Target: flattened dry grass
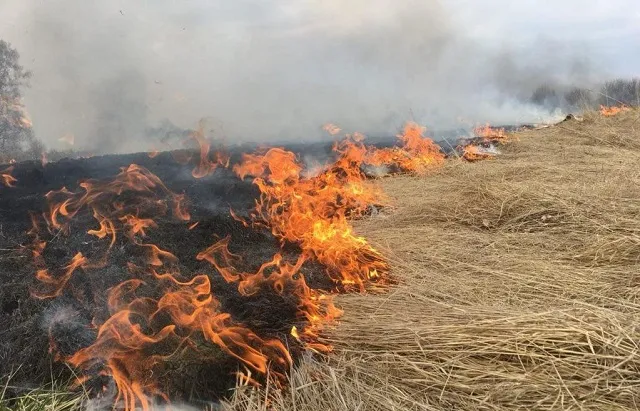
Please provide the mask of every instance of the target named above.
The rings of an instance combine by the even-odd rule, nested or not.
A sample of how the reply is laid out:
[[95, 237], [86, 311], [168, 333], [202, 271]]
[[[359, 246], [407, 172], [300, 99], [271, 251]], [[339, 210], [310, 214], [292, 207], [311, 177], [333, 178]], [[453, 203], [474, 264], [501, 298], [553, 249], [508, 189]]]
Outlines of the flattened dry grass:
[[[293, 374], [291, 392], [281, 393], [271, 391], [269, 404], [277, 410], [515, 410], [548, 409], [623, 410], [640, 408], [640, 112], [632, 111], [609, 119], [588, 113], [583, 121], [571, 120], [549, 128], [518, 133], [518, 141], [504, 148], [504, 154], [494, 160], [470, 164], [453, 161], [431, 176], [385, 178], [379, 182], [396, 203], [395, 209], [356, 223], [359, 231], [382, 249], [393, 261], [394, 275], [402, 282], [383, 295], [350, 295], [337, 298], [346, 315], [330, 335], [336, 352], [325, 362], [307, 361]], [[225, 410], [267, 410], [264, 393], [240, 388]]]

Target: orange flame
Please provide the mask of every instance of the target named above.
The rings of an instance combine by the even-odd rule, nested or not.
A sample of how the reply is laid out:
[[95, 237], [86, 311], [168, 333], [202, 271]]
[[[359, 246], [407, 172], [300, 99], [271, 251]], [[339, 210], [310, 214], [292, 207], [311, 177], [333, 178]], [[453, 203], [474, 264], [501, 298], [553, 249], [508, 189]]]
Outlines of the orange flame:
[[272, 149], [263, 155], [245, 155], [243, 163], [233, 168], [240, 177], [255, 175], [254, 182], [262, 192], [255, 211], [254, 220], [269, 225], [274, 236], [282, 240], [299, 244], [305, 254], [312, 256], [327, 267], [327, 272], [337, 285], [364, 287], [364, 282], [370, 279], [373, 272], [384, 272], [388, 269], [381, 256], [361, 237], [354, 235], [347, 219], [348, 211], [354, 215], [364, 213], [371, 202], [378, 202], [382, 195], [374, 186], [367, 184], [359, 168], [361, 164], [359, 156], [352, 156], [353, 150], [347, 148], [331, 168], [313, 178], [303, 178], [301, 174], [302, 168], [293, 153], [280, 149]]
[[[239, 272], [233, 268], [238, 257], [228, 251], [229, 237], [214, 244], [196, 257], [200, 260], [207, 260], [216, 268], [227, 282], [237, 283], [240, 294], [246, 296], [256, 295], [265, 288], [271, 288], [279, 294], [296, 295], [299, 299], [298, 314], [299, 320], [306, 322], [302, 337], [296, 334], [296, 339], [304, 343], [307, 348], [323, 352], [329, 351], [331, 347], [316, 342], [319, 333], [323, 328], [324, 324], [332, 322], [342, 315], [342, 311], [335, 307], [330, 296], [310, 288], [300, 270], [307, 258], [304, 254], [300, 255], [295, 264], [285, 262], [281, 254], [277, 253], [272, 260], [261, 265], [259, 269], [254, 273]], [[225, 261], [223, 266], [219, 261]]]
[[470, 161], [474, 161], [485, 160], [495, 158], [495, 154], [489, 152], [483, 151], [477, 145], [473, 144], [469, 144], [463, 147], [462, 146], [463, 153], [462, 155], [465, 160]]
[[424, 173], [430, 169], [438, 167], [442, 165], [444, 161], [444, 156], [439, 147], [430, 139], [424, 136], [425, 128], [413, 123], [408, 123], [405, 127], [403, 133], [397, 136], [402, 145], [398, 148], [382, 149], [372, 149], [367, 157], [366, 162], [372, 165], [383, 165], [395, 167], [401, 171], [415, 173]]
[[26, 114], [20, 119], [21, 126], [25, 128], [32, 128], [33, 126], [33, 124], [31, 120]]
[[229, 157], [225, 154], [217, 151], [213, 153], [213, 159], [210, 158], [210, 144], [204, 136], [204, 125], [201, 121], [200, 127], [196, 131], [192, 133], [192, 138], [196, 140], [200, 148], [200, 162], [193, 171], [192, 174], [194, 178], [201, 178], [206, 176], [213, 172], [218, 166], [228, 166], [229, 162]]
[[[140, 216], [139, 212], [162, 213], [171, 206], [174, 217], [186, 221], [190, 218], [184, 207], [184, 196], [171, 192], [158, 177], [141, 167], [133, 164], [121, 171], [112, 182], [89, 180], [79, 183], [84, 192], [74, 193], [65, 188], [47, 193], [45, 197], [49, 204], [49, 210], [43, 215], [50, 231], [55, 230], [69, 233], [69, 222], [84, 208], [89, 209], [99, 227], [90, 229], [86, 233], [101, 239], [110, 238], [105, 254], [90, 261], [81, 254], [77, 255], [62, 275], [50, 275], [41, 258], [42, 251], [40, 244], [44, 244], [39, 237], [39, 229], [35, 220], [29, 233], [34, 236], [32, 251], [38, 272], [37, 277], [46, 286], [47, 290], [33, 292], [40, 298], [51, 298], [60, 295], [76, 268], [96, 268], [105, 266], [109, 252], [117, 240], [117, 232], [122, 231], [133, 242], [146, 250], [151, 265], [162, 265], [164, 260], [172, 261], [176, 259], [172, 254], [159, 249], [157, 246], [139, 243], [138, 236], [146, 237], [148, 228], [157, 228], [156, 223], [150, 218]], [[129, 200], [127, 205], [117, 200], [121, 196], [126, 195], [135, 194], [134, 198]], [[163, 195], [168, 200], [155, 200], [155, 194]]]
[[507, 141], [508, 137], [505, 128], [495, 128], [490, 126], [490, 124], [486, 124], [485, 126], [478, 127], [474, 129], [475, 135], [482, 138], [486, 142], [497, 142], [502, 143]]
[[242, 163], [234, 167], [234, 171], [242, 178], [251, 175], [261, 192], [253, 217], [254, 223], [265, 224], [270, 227], [273, 234], [282, 241], [297, 243], [308, 258], [313, 258], [327, 267], [327, 273], [339, 288], [364, 290], [365, 284], [372, 281], [385, 283], [389, 266], [380, 254], [363, 238], [354, 234], [347, 217], [365, 214], [370, 205], [384, 203], [384, 197], [379, 190], [365, 181], [365, 176], [361, 169], [364, 164], [385, 165], [392, 164], [404, 171], [423, 172], [442, 163], [445, 157], [431, 140], [423, 136], [424, 129], [410, 122], [399, 137], [403, 147], [391, 149], [378, 149], [364, 146], [362, 134], [353, 134], [334, 146], [338, 159], [318, 175], [306, 178], [302, 172], [303, 168], [293, 153], [278, 148], [270, 149], [265, 154], [244, 155]]
[[[107, 199], [114, 196], [118, 196], [128, 191], [140, 194], [135, 200], [141, 202], [135, 206], [157, 204], [143, 196], [159, 191], [168, 197], [175, 216], [180, 219], [186, 221], [190, 219], [190, 214], [184, 209], [184, 195], [176, 194], [170, 191], [159, 178], [144, 168], [133, 164], [121, 170], [121, 171], [112, 182], [104, 183], [93, 180], [84, 181], [79, 185], [85, 192], [73, 193], [63, 187], [61, 190], [48, 192], [46, 196], [50, 206], [46, 219], [51, 229], [65, 230], [68, 228], [68, 221], [74, 217], [78, 211], [84, 207], [89, 207], [99, 214], [104, 216], [105, 212], [98, 211], [105, 207], [112, 208], [108, 213], [118, 213], [126, 210], [118, 210], [113, 203], [109, 204]], [[63, 216], [65, 221], [59, 221]]]
[[[73, 192], [65, 188], [47, 193], [48, 209], [43, 216], [50, 233], [69, 233], [71, 221], [81, 212], [92, 214], [96, 224], [86, 233], [97, 238], [108, 249], [101, 258], [91, 259], [78, 252], [62, 270], [52, 270], [47, 267], [43, 252], [48, 243], [41, 239], [38, 219], [32, 214], [31, 252], [38, 279], [45, 290], [33, 293], [37, 298], [49, 298], [61, 295], [79, 268], [86, 272], [106, 264], [108, 254], [121, 235], [143, 253], [142, 267], [128, 261], [127, 268], [132, 277], [107, 291], [108, 316], [93, 319], [98, 334], [93, 344], [63, 359], [73, 366], [86, 372], [99, 368], [114, 380], [118, 391], [115, 406], [129, 410], [150, 410], [154, 399], [168, 400], [161, 380], [170, 361], [178, 361], [187, 349], [198, 352], [200, 362], [216, 361], [203, 347], [214, 347], [239, 361], [245, 369], [241, 380], [258, 384], [252, 375], [271, 375], [282, 378], [292, 365], [292, 359], [281, 339], [261, 337], [249, 328], [232, 320], [212, 293], [210, 277], [205, 274], [197, 274], [185, 281], [178, 269], [178, 258], [168, 250], [141, 240], [159, 227], [152, 217], [167, 214], [170, 209], [177, 220], [190, 221], [184, 195], [171, 192], [159, 178], [143, 167], [131, 164], [110, 181], [87, 180], [80, 183], [81, 190]], [[291, 327], [289, 343], [297, 341], [310, 350], [327, 353], [332, 348], [319, 340], [323, 329], [342, 315], [329, 293], [308, 287], [304, 274], [306, 262], [313, 261], [322, 264], [334, 291], [362, 291], [391, 282], [388, 261], [364, 238], [355, 233], [349, 219], [365, 215], [372, 205], [386, 205], [387, 200], [379, 189], [368, 181], [362, 168], [368, 165], [389, 167], [397, 171], [423, 173], [443, 164], [444, 156], [432, 140], [424, 136], [424, 128], [410, 122], [399, 137], [399, 147], [384, 149], [365, 146], [363, 135], [356, 133], [333, 145], [335, 160], [314, 175], [309, 175], [294, 153], [277, 147], [245, 156], [233, 169], [240, 178], [251, 177], [261, 193], [250, 215], [245, 220], [230, 210], [231, 217], [247, 227], [267, 227], [283, 247], [287, 243], [297, 244], [302, 252], [294, 259], [278, 253], [255, 270], [239, 270], [241, 257], [229, 252], [230, 236], [218, 241], [196, 255], [196, 260], [209, 262], [225, 281], [234, 285], [241, 296], [253, 296], [267, 291], [294, 297], [297, 303], [296, 324]], [[229, 166], [229, 156], [210, 152], [210, 144], [204, 137], [202, 126], [192, 136], [200, 145], [200, 161], [192, 173], [195, 178], [205, 177], [220, 166]], [[326, 126], [328, 132], [338, 134], [339, 128]], [[181, 228], [191, 230], [198, 226], [196, 222]]]
[[[221, 311], [219, 302], [213, 297], [209, 278], [205, 275], [196, 275], [192, 280], [184, 282], [177, 280], [175, 270], [159, 274], [156, 270], [177, 263], [175, 255], [153, 244], [142, 244], [138, 238], [146, 236], [146, 230], [158, 227], [154, 221], [135, 213], [144, 211], [146, 206], [158, 207], [159, 201], [154, 198], [154, 194], [160, 194], [181, 205], [184, 198], [170, 192], [158, 178], [147, 170], [132, 164], [109, 182], [89, 180], [79, 184], [85, 192], [74, 193], [64, 188], [46, 195], [50, 203], [49, 212], [44, 215], [48, 227], [67, 231], [69, 221], [85, 208], [91, 210], [100, 227], [87, 232], [101, 239], [110, 238], [108, 249], [112, 247], [120, 230], [135, 244], [146, 252], [146, 267], [137, 267], [129, 263], [129, 271], [155, 280], [155, 285], [136, 278], [125, 281], [110, 290], [108, 298], [110, 318], [101, 323], [97, 321], [98, 335], [93, 344], [65, 359], [73, 366], [86, 370], [99, 366], [115, 381], [118, 391], [117, 402], [130, 411], [139, 407], [149, 410], [154, 396], [168, 400], [154, 376], [153, 370], [161, 371], [163, 362], [192, 345], [194, 337], [216, 346], [255, 372], [280, 376], [290, 368], [292, 359], [281, 341], [276, 339], [263, 339], [247, 328], [233, 322], [230, 315]], [[86, 270], [98, 267], [101, 262], [91, 262], [79, 252], [60, 273], [47, 269], [42, 253], [48, 243], [39, 239], [39, 223], [32, 214], [32, 228], [28, 233], [35, 237], [31, 249], [37, 271], [36, 277], [46, 290], [32, 293], [39, 298], [50, 298], [60, 296], [78, 268]], [[175, 206], [173, 215], [181, 220], [185, 214], [181, 206]], [[121, 195], [134, 193], [135, 196], [125, 202], [119, 200]], [[160, 297], [155, 291], [159, 285], [161, 290]]]
[[622, 112], [629, 111], [630, 109], [624, 105], [607, 107], [603, 105], [600, 105], [600, 114], [607, 117], [615, 116]]
[[50, 298], [58, 296], [61, 294], [63, 289], [75, 271], [79, 268], [83, 267], [87, 264], [87, 260], [81, 253], [77, 253], [72, 259], [70, 263], [65, 267], [63, 273], [59, 276], [55, 276], [51, 274], [45, 269], [38, 270], [35, 277], [42, 283], [50, 286], [50, 290], [47, 292], [34, 292], [32, 293], [35, 297], [43, 299], [44, 298]]
[[1, 171], [0, 172], [0, 181], [4, 186], [9, 187], [14, 187], [18, 180], [12, 176], [12, 173], [14, 168], [15, 167], [11, 166]]
[[0, 96], [0, 116], [5, 121], [17, 127], [29, 129], [32, 128], [32, 122], [20, 98]]
[[[100, 364], [114, 380], [118, 389], [117, 402], [122, 403], [127, 410], [141, 409], [150, 410], [152, 401], [150, 397], [158, 396], [168, 401], [153, 377], [154, 371], [161, 372], [164, 361], [178, 354], [177, 349], [186, 344], [197, 335], [206, 342], [214, 345], [256, 371], [266, 374], [269, 361], [276, 362], [279, 369], [286, 370], [292, 362], [287, 350], [279, 340], [263, 340], [248, 329], [232, 323], [228, 314], [220, 312], [219, 303], [211, 294], [209, 277], [200, 274], [187, 282], [180, 282], [171, 274], [160, 274], [150, 271], [154, 278], [164, 284], [164, 294], [159, 299], [134, 297], [147, 284], [141, 280], [135, 279], [126, 281], [111, 289], [109, 295], [109, 308], [112, 316], [99, 327], [97, 339], [94, 344], [75, 353], [67, 362], [84, 370]], [[152, 355], [146, 353], [156, 347], [154, 353], [164, 346], [172, 348]], [[169, 321], [157, 321], [161, 318], [169, 318]]]
[[457, 149], [461, 154], [462, 158], [468, 161], [477, 161], [491, 159], [495, 158], [496, 154], [497, 153], [482, 149], [482, 145], [493, 144], [507, 144], [513, 137], [509, 136], [504, 128], [500, 128], [492, 127], [489, 123], [484, 126], [476, 127], [474, 131], [476, 138], [468, 142], [457, 147]]

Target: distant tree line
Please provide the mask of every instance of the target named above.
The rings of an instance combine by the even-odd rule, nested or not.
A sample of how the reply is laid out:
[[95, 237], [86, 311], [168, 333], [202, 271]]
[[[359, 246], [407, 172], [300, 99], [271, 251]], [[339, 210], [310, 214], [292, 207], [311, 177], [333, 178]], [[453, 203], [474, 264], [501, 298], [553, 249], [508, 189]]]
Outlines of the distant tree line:
[[531, 95], [530, 102], [542, 106], [547, 107], [551, 109], [560, 108], [568, 110], [585, 110], [594, 109], [602, 106], [616, 106], [620, 105], [633, 106], [640, 106], [640, 78], [633, 78], [629, 79], [616, 79], [608, 81], [601, 85], [593, 88], [573, 87], [566, 88], [543, 85], [537, 88]]
[[[24, 89], [28, 87], [31, 73], [21, 65], [19, 52], [4, 40], [0, 40], [0, 165], [15, 161], [38, 160], [45, 162], [57, 161], [66, 158], [75, 158], [93, 155], [89, 152], [81, 152], [75, 149], [49, 150], [35, 137], [30, 118], [22, 101]], [[179, 147], [179, 143], [189, 136], [192, 131], [179, 128], [166, 119], [156, 127], [150, 127], [141, 131], [142, 137], [152, 141], [158, 141], [158, 149], [166, 149], [175, 146]], [[110, 131], [115, 135], [123, 130], [105, 130], [104, 127], [117, 127], [119, 123], [114, 121], [112, 126], [108, 121], [104, 121], [103, 127], [96, 132], [100, 135]]]

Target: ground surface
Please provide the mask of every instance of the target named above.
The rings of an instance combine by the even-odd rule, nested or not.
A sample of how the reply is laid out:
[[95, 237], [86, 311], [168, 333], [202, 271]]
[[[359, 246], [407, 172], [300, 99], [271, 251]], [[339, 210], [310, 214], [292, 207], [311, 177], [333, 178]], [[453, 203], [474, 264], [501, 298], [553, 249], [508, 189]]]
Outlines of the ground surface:
[[[250, 297], [240, 296], [235, 285], [227, 284], [206, 261], [197, 261], [196, 255], [226, 235], [231, 237], [230, 251], [244, 257], [243, 270], [253, 271], [279, 251], [279, 244], [267, 230], [248, 229], [229, 215], [231, 208], [240, 216], [247, 216], [259, 192], [250, 181], [241, 181], [231, 170], [218, 169], [204, 178], [194, 179], [191, 173], [196, 163], [179, 164], [170, 152], [151, 158], [145, 153], [60, 161], [45, 165], [35, 162], [17, 164], [11, 174], [17, 181], [14, 187], [0, 186], [0, 336], [0, 376], [11, 376], [11, 385], [4, 395], [13, 396], [50, 381], [52, 377], [63, 381], [72, 379], [72, 371], [61, 362], [54, 361], [49, 352], [52, 340], [60, 354], [68, 356], [95, 340], [96, 330], [88, 327], [93, 319], [107, 316], [106, 291], [128, 278], [127, 263], [141, 264], [146, 257], [126, 240], [118, 241], [110, 252], [107, 267], [74, 274], [63, 294], [53, 299], [42, 300], [33, 297], [31, 293], [39, 291], [29, 247], [33, 240], [26, 234], [32, 227], [28, 212], [40, 214], [48, 209], [45, 193], [65, 187], [74, 192], [84, 192], [77, 184], [84, 180], [112, 181], [122, 168], [134, 164], [145, 167], [160, 178], [173, 193], [184, 194], [191, 218], [188, 222], [176, 220], [170, 213], [151, 215], [159, 227], [147, 231], [145, 242], [158, 245], [178, 257], [185, 281], [200, 273], [208, 274], [222, 311], [230, 313], [235, 321], [247, 325], [263, 337], [287, 340], [292, 326], [296, 324], [295, 309], [297, 302], [269, 292]], [[58, 233], [42, 237], [49, 242], [43, 255], [50, 270], [56, 271], [67, 265], [79, 250], [84, 256], [99, 255], [105, 251], [105, 241], [87, 235], [87, 231], [98, 226], [89, 209], [83, 209], [73, 221], [69, 236]], [[221, 356], [214, 366], [189, 366], [194, 374], [187, 378], [183, 369], [178, 377], [170, 379], [180, 385], [170, 389], [180, 396], [193, 392], [194, 384], [180, 382], [197, 380], [211, 388], [195, 396], [216, 397], [235, 384], [234, 372], [238, 363], [227, 356]], [[304, 269], [311, 285], [322, 287], [320, 276], [314, 284], [314, 266]], [[310, 153], [323, 157], [331, 148], [325, 145], [321, 147], [307, 147]], [[283, 251], [294, 256], [299, 252], [295, 246]], [[234, 162], [240, 156], [233, 153]]]
[[[640, 404], [640, 216], [640, 114], [636, 111], [609, 118], [588, 114], [583, 121], [571, 120], [550, 128], [519, 133], [498, 159], [470, 164], [453, 161], [435, 174], [423, 177], [396, 177], [379, 180], [387, 193], [395, 200], [396, 208], [357, 223], [357, 229], [389, 255], [401, 283], [384, 294], [339, 296], [338, 302], [346, 314], [330, 338], [337, 349], [328, 362], [309, 362], [293, 375], [293, 391], [277, 399], [276, 410], [427, 410], [636, 409]], [[260, 395], [246, 392], [229, 409], [261, 409]]]
[[[355, 222], [356, 228], [391, 259], [394, 275], [400, 282], [380, 294], [338, 296], [337, 303], [346, 312], [338, 325], [326, 336], [336, 349], [327, 359], [305, 359], [293, 372], [290, 391], [256, 390], [241, 386], [223, 408], [230, 410], [262, 410], [270, 407], [280, 410], [427, 410], [636, 409], [640, 404], [640, 168], [640, 122], [637, 110], [609, 118], [588, 114], [583, 121], [571, 120], [549, 128], [518, 133], [497, 159], [474, 163], [451, 161], [442, 169], [423, 177], [392, 177], [378, 181], [394, 201], [395, 207]], [[41, 392], [43, 400], [75, 407], [79, 402], [77, 397]], [[40, 399], [33, 393], [30, 405]]]

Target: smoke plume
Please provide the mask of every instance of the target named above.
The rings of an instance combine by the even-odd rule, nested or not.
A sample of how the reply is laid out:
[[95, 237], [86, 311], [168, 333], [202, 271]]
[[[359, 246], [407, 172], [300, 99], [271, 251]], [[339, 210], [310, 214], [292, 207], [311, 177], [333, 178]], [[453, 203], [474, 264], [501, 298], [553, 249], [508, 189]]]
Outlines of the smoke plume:
[[528, 102], [538, 86], [561, 87], [589, 84], [602, 74], [584, 50], [559, 41], [539, 39], [524, 47], [508, 43], [508, 32], [500, 44], [484, 44], [457, 16], [465, 7], [434, 0], [352, 0], [270, 1], [138, 0], [129, 1], [65, 0], [46, 2], [35, 0], [9, 0], [0, 10], [7, 12], [11, 22], [0, 34], [21, 51], [24, 65], [33, 71], [32, 87], [25, 96], [38, 137], [51, 147], [65, 146], [58, 138], [73, 134], [78, 148], [97, 152], [118, 152], [152, 149], [157, 141], [145, 131], [167, 119], [181, 128], [194, 127], [200, 118], [208, 118], [211, 129], [232, 141], [306, 140], [323, 136], [321, 125], [331, 121], [344, 129], [376, 134], [395, 133], [403, 122], [410, 119], [438, 128], [468, 126], [483, 121], [500, 122], [534, 121], [550, 114], [547, 108]]

